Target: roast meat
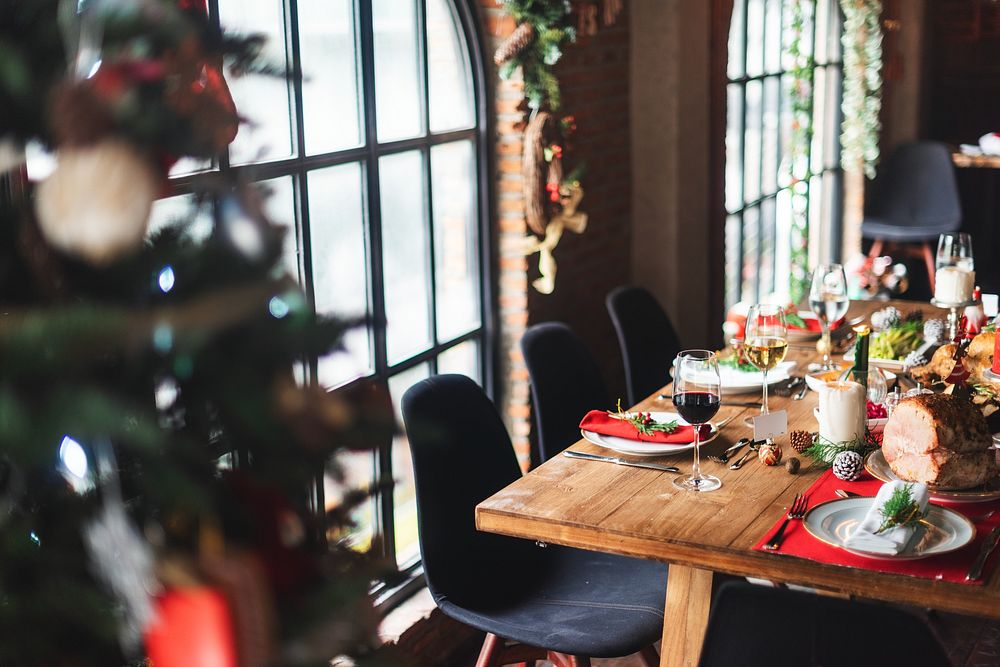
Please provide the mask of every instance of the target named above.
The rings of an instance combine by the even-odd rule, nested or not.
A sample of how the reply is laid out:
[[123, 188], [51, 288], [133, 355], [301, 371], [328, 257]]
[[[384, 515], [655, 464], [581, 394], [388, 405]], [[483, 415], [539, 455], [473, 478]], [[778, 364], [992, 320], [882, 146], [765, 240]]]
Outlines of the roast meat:
[[893, 472], [902, 479], [929, 484], [945, 489], [965, 489], [978, 486], [998, 476], [998, 468], [990, 432], [983, 414], [966, 400], [945, 394], [924, 394], [904, 399], [899, 403], [885, 426], [882, 447], [883, 454]]

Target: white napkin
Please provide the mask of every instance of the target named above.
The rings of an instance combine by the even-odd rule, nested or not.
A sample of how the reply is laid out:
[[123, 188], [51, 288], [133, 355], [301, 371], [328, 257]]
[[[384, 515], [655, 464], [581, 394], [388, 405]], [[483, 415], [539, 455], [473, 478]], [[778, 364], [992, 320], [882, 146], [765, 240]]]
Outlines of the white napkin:
[[882, 507], [896, 489], [910, 486], [912, 497], [919, 506], [921, 511], [925, 510], [928, 500], [928, 490], [924, 484], [896, 480], [885, 484], [880, 488], [872, 504], [864, 518], [855, 530], [845, 541], [845, 546], [861, 551], [886, 555], [897, 555], [904, 551], [913, 536], [915, 528], [897, 526], [878, 534], [874, 534], [883, 522]]

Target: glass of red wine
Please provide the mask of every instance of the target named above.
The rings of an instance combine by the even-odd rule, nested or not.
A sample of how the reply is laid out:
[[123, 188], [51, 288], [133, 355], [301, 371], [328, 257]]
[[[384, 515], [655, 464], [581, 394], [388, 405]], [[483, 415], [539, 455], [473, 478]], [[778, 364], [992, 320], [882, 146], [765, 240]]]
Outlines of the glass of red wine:
[[700, 467], [700, 457], [699, 448], [703, 425], [709, 422], [717, 413], [721, 404], [721, 386], [717, 356], [714, 352], [707, 350], [687, 350], [679, 353], [676, 360], [674, 379], [672, 386], [674, 406], [681, 417], [693, 427], [694, 458], [691, 474], [678, 476], [673, 482], [678, 488], [698, 492], [706, 492], [713, 491], [721, 487], [721, 481], [713, 476], [702, 474]]

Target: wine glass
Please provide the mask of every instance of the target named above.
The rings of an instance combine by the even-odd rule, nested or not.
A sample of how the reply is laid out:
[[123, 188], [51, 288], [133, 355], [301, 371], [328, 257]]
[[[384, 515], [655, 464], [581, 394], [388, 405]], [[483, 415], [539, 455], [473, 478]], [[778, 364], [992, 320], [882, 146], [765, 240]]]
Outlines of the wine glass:
[[939, 236], [936, 258], [936, 269], [939, 270], [946, 267], [955, 267], [965, 271], [974, 271], [974, 264], [972, 242], [970, 234], [962, 232], [944, 233]]
[[676, 360], [674, 381], [672, 385], [673, 403], [681, 417], [693, 426], [694, 458], [691, 474], [680, 476], [674, 479], [674, 485], [681, 489], [699, 492], [708, 492], [718, 489], [722, 482], [716, 477], [702, 474], [700, 468], [700, 456], [699, 452], [701, 429], [717, 412], [721, 404], [721, 384], [717, 356], [714, 352], [707, 350], [687, 350], [679, 353]]
[[761, 414], [765, 415], [769, 413], [768, 402], [768, 386], [767, 375], [769, 370], [774, 368], [784, 359], [787, 349], [787, 330], [784, 311], [781, 306], [770, 304], [757, 304], [750, 308], [745, 328], [744, 354], [752, 364], [763, 372], [763, 393]]
[[830, 351], [831, 347], [830, 334], [831, 325], [845, 316], [849, 305], [849, 300], [847, 294], [847, 283], [844, 269], [841, 264], [834, 263], [820, 265], [815, 270], [812, 277], [809, 299], [810, 308], [817, 318], [821, 326], [823, 345], [823, 359], [821, 370], [831, 370], [834, 366], [831, 360]]

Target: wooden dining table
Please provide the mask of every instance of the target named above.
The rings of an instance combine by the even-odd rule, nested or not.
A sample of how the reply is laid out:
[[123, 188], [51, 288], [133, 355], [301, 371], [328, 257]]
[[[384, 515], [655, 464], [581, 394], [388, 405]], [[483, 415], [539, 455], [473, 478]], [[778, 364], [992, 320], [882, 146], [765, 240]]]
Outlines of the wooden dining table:
[[[755, 552], [752, 547], [785, 514], [795, 494], [806, 491], [823, 472], [804, 462], [799, 474], [791, 474], [782, 466], [767, 467], [754, 460], [737, 471], [703, 457], [718, 453], [740, 438], [751, 434], [742, 417], [757, 413], [757, 408], [727, 406], [727, 401], [748, 401], [754, 394], [724, 396], [716, 421], [736, 415], [702, 451], [702, 468], [723, 482], [719, 490], [700, 494], [675, 489], [671, 473], [556, 456], [476, 506], [476, 524], [480, 530], [549, 543], [661, 561], [669, 564], [660, 664], [664, 666], [697, 665], [707, 625], [714, 573], [723, 573], [809, 587], [818, 591], [1000, 619], [1000, 574], [994, 571], [984, 585], [966, 585], [826, 564], [778, 553]], [[770, 409], [787, 411], [789, 429], [815, 430], [816, 393], [809, 391], [802, 400], [771, 396]], [[853, 302], [847, 318], [863, 315], [892, 304], [905, 313], [919, 308], [929, 317], [944, 317], [946, 313], [926, 304], [907, 302]], [[800, 375], [817, 356], [813, 343], [790, 346], [787, 358], [798, 362], [793, 372]], [[640, 410], [671, 410], [672, 404], [657, 397], [658, 392], [633, 407]], [[671, 463], [689, 472], [691, 452], [652, 460]], [[609, 452], [582, 439], [569, 448], [603, 455]], [[786, 458], [795, 455], [785, 435], [777, 439]]]

